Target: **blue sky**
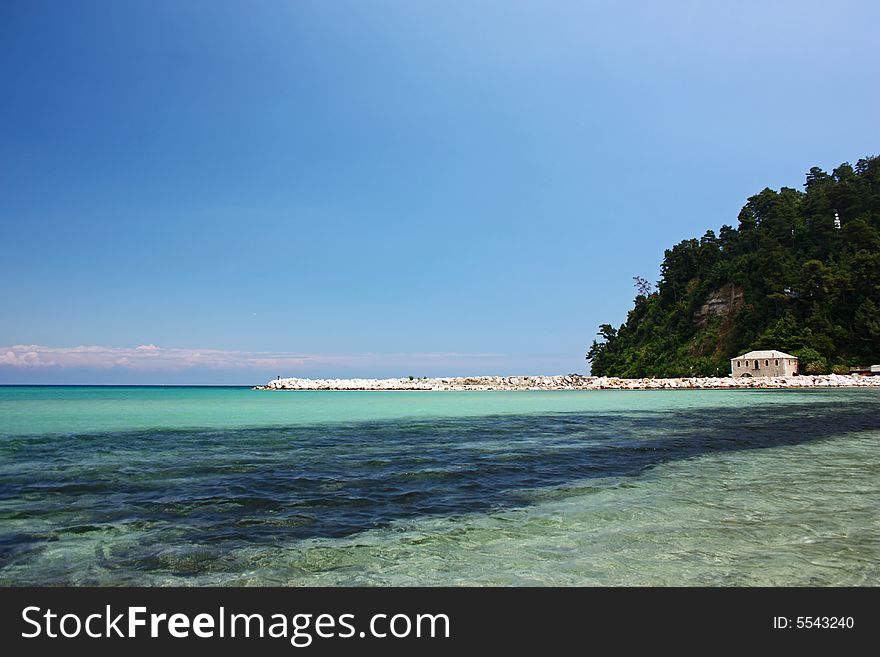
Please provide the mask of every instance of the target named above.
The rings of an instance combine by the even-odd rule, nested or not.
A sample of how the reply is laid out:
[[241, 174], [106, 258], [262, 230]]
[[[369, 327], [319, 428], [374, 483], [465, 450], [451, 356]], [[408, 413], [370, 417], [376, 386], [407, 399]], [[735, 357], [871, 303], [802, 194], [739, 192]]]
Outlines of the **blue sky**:
[[656, 280], [664, 248], [735, 220], [746, 198], [764, 187], [802, 186], [805, 171], [880, 153], [877, 115], [880, 7], [876, 2], [288, 2], [3, 2], [0, 11], [0, 245], [0, 382], [256, 383], [275, 376], [383, 376], [586, 372], [585, 352], [600, 322], [621, 323], [634, 297], [633, 275]]

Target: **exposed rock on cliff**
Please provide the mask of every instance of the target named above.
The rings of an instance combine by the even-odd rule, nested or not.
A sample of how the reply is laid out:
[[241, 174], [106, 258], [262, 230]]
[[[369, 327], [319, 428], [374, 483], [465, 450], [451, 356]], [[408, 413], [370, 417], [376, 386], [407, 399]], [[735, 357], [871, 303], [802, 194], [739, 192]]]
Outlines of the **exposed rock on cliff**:
[[744, 288], [731, 284], [727, 284], [709, 294], [705, 302], [694, 315], [694, 324], [699, 327], [704, 326], [711, 317], [720, 317], [725, 319], [735, 314], [744, 303]]

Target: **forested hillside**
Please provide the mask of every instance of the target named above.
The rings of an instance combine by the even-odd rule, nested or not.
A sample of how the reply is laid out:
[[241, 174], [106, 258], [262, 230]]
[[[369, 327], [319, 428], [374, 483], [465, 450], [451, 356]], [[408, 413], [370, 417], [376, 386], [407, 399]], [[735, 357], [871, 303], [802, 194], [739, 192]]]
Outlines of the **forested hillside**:
[[855, 166], [843, 164], [829, 174], [814, 166], [806, 176], [805, 191], [784, 187], [778, 191], [766, 189], [748, 199], [738, 217], [738, 227], [722, 226], [717, 234], [710, 229], [701, 238], [685, 240], [666, 251], [656, 290], [643, 279], [636, 279], [639, 292], [624, 324], [617, 328], [604, 323], [587, 354], [594, 375], [632, 377], [728, 374], [730, 357], [754, 349], [778, 349], [800, 356], [802, 373], [847, 372], [849, 366], [880, 362], [880, 157], [861, 159]]

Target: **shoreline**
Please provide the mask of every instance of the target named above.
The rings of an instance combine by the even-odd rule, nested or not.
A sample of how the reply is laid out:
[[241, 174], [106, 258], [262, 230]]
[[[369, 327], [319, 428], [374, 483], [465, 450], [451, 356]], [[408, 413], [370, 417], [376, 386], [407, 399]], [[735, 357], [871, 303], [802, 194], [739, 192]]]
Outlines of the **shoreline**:
[[262, 386], [255, 386], [253, 390], [296, 391], [318, 390], [339, 391], [473, 391], [554, 390], [564, 391], [583, 390], [655, 390], [678, 389], [769, 389], [802, 388], [880, 387], [880, 376], [836, 375], [799, 375], [787, 377], [697, 377], [628, 379], [616, 377], [598, 377], [575, 374], [545, 376], [493, 376], [380, 379], [368, 378], [334, 379], [282, 378], [273, 380]]

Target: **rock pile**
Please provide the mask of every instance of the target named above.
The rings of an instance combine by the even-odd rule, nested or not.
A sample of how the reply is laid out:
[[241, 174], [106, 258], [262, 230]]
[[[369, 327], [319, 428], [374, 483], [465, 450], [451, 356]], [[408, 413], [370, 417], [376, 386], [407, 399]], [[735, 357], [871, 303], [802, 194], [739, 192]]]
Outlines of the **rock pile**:
[[265, 390], [422, 390], [445, 391], [486, 390], [631, 390], [776, 388], [853, 387], [880, 387], [880, 376], [811, 375], [784, 377], [696, 377], [665, 379], [628, 379], [612, 377], [597, 377], [574, 374], [549, 376], [491, 376], [436, 378], [366, 379], [328, 379], [278, 378], [254, 389]]

